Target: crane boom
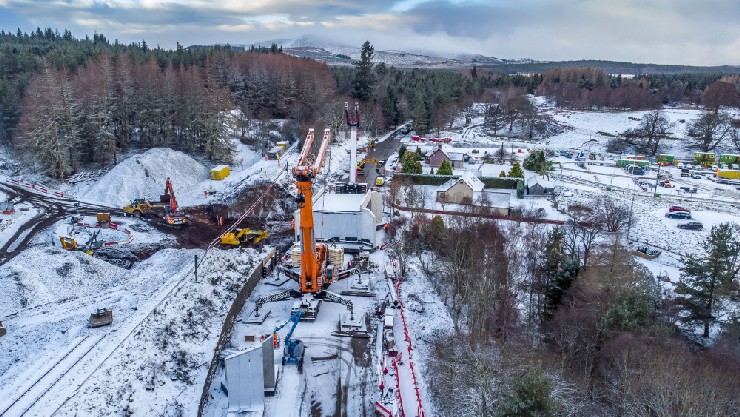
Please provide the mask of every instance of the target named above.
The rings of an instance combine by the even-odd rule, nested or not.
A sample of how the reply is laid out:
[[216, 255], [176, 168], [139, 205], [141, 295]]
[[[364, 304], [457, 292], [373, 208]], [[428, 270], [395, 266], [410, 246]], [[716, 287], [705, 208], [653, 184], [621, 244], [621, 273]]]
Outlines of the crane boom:
[[307, 164], [308, 152], [313, 142], [313, 129], [310, 129], [299, 158], [298, 164], [293, 170], [296, 180], [296, 185], [298, 192], [297, 202], [300, 210], [301, 251], [301, 264], [300, 289], [302, 293], [317, 293], [323, 289], [323, 276], [326, 258], [326, 247], [322, 245], [317, 248], [315, 241], [313, 212], [312, 207], [312, 181], [321, 169], [330, 140], [330, 129], [325, 129], [319, 152], [312, 165]]

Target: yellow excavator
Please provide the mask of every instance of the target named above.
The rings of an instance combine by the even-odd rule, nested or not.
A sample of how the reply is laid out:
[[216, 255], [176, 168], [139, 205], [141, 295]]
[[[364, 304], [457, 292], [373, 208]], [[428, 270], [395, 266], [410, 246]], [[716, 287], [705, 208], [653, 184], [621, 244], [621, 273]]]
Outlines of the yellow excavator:
[[265, 231], [251, 229], [249, 228], [245, 228], [241, 229], [236, 229], [235, 231], [226, 233], [221, 236], [221, 244], [229, 246], [238, 246], [244, 244], [251, 244], [255, 245], [268, 237], [269, 233]]
[[60, 236], [59, 237], [63, 249], [69, 251], [81, 251], [91, 256], [94, 252], [96, 250], [103, 246], [103, 243], [99, 236], [100, 234], [99, 230], [94, 232], [90, 238], [86, 243], [82, 245], [77, 243], [75, 239], [70, 237]]
[[358, 170], [362, 170], [365, 168], [365, 164], [368, 163], [374, 163], [376, 166], [377, 168], [378, 164], [378, 160], [375, 158], [364, 158], [358, 163], [357, 168]]

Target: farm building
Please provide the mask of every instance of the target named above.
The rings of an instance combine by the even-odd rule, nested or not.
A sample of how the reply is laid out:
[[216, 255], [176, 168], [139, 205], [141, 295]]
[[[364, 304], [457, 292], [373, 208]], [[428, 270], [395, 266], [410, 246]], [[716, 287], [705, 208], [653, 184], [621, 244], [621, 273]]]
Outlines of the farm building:
[[551, 194], [554, 190], [554, 184], [548, 180], [542, 177], [534, 175], [527, 179], [526, 187], [527, 189], [527, 194], [533, 196], [541, 196]]
[[467, 171], [460, 177], [451, 179], [438, 188], [436, 194], [436, 200], [440, 202], [459, 204], [472, 204], [474, 200], [474, 193], [479, 193], [483, 191], [485, 184], [471, 172]]
[[[315, 241], [330, 242], [342, 242], [347, 250], [351, 250], [353, 243], [357, 248], [361, 247], [373, 249], [377, 247], [376, 238], [376, 228], [382, 224], [382, 195], [376, 191], [363, 194], [334, 194], [326, 193], [318, 197], [313, 204], [313, 212], [315, 227]], [[298, 209], [294, 214], [295, 223], [300, 224], [300, 213]], [[296, 228], [296, 242], [300, 239], [300, 229]]]

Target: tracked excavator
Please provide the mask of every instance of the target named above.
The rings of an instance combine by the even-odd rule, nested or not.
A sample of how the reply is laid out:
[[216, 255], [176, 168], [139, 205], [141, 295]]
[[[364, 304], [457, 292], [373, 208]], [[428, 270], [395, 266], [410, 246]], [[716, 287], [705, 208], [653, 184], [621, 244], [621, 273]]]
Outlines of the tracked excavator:
[[220, 239], [220, 243], [225, 246], [237, 246], [250, 244], [255, 245], [259, 243], [263, 240], [268, 237], [269, 233], [266, 231], [250, 229], [251, 228], [244, 228], [238, 229], [232, 232], [228, 232], [223, 234]]
[[300, 223], [296, 226], [300, 227], [301, 251], [301, 258], [300, 275], [288, 270], [284, 270], [288, 276], [298, 281], [300, 291], [290, 290], [257, 299], [255, 314], [259, 314], [260, 307], [265, 303], [284, 300], [292, 298], [300, 298], [292, 305], [291, 314], [301, 311], [301, 320], [315, 320], [322, 301], [336, 302], [345, 305], [353, 319], [353, 305], [351, 301], [339, 295], [327, 290], [328, 286], [337, 279], [348, 276], [347, 272], [327, 277], [327, 246], [315, 242], [312, 200], [312, 181], [321, 170], [330, 140], [330, 130], [325, 128], [322, 142], [317, 155], [312, 163], [309, 159], [309, 155], [314, 139], [314, 130], [310, 128], [297, 163], [292, 172], [295, 178], [298, 193], [296, 201], [300, 210]]

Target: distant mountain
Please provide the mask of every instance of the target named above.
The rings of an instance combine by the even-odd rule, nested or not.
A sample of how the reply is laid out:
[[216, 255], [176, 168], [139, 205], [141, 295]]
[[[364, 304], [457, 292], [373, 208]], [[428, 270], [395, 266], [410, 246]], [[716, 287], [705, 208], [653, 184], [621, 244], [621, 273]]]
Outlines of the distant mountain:
[[[538, 73], [556, 68], [588, 66], [601, 69], [608, 73], [615, 74], [695, 73], [740, 73], [740, 66], [715, 66], [711, 67], [676, 65], [665, 65], [597, 60], [562, 61], [538, 61], [524, 58], [518, 59], [505, 59], [485, 56], [480, 54], [448, 54], [431, 51], [418, 51], [380, 50], [376, 48], [373, 58], [374, 63], [382, 62], [389, 66], [400, 68], [469, 68], [473, 66], [495, 70], [507, 73]], [[297, 38], [274, 39], [242, 45], [232, 45], [232, 47], [248, 49], [252, 46], [257, 47], [269, 47], [274, 44], [282, 47], [284, 53], [299, 57], [305, 57], [325, 62], [330, 65], [351, 65], [360, 59], [360, 48], [342, 44], [337, 41], [313, 35], [304, 35]], [[202, 48], [207, 46], [197, 46]]]
[[[426, 51], [414, 52], [391, 50], [380, 50], [376, 48], [373, 58], [373, 62], [382, 62], [389, 66], [405, 68], [449, 68], [494, 65], [499, 65], [509, 63], [536, 62], [532, 60], [510, 60], [484, 56], [479, 54], [453, 54], [449, 55]], [[342, 44], [332, 40], [313, 35], [306, 35], [291, 39], [276, 39], [257, 42], [243, 46], [247, 49], [251, 46], [258, 47], [270, 47], [273, 43], [282, 46], [284, 53], [300, 57], [306, 57], [326, 62], [331, 65], [349, 65], [360, 59], [360, 48]]]

